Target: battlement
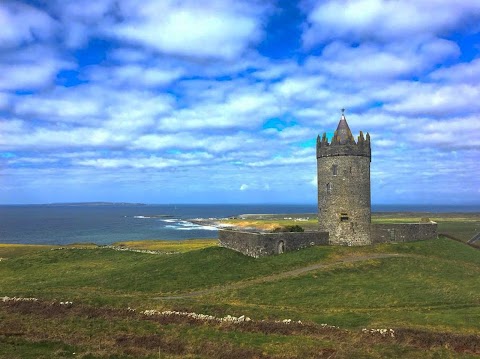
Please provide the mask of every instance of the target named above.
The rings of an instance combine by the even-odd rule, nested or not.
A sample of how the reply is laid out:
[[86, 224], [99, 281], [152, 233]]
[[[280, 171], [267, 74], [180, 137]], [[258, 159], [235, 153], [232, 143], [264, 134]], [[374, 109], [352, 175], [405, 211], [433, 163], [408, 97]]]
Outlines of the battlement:
[[361, 156], [371, 158], [371, 154], [370, 137], [368, 133], [364, 136], [361, 130], [356, 142], [351, 134], [346, 142], [342, 144], [341, 140], [336, 130], [331, 142], [329, 142], [324, 132], [322, 137], [318, 136], [316, 150], [317, 154], [317, 158], [337, 156]]
[[342, 109], [342, 116], [333, 137], [329, 143], [325, 132], [322, 137], [318, 136], [317, 139], [317, 158], [337, 156], [359, 156], [371, 158], [370, 136], [367, 132], [365, 138], [361, 130], [356, 142], [349, 127]]

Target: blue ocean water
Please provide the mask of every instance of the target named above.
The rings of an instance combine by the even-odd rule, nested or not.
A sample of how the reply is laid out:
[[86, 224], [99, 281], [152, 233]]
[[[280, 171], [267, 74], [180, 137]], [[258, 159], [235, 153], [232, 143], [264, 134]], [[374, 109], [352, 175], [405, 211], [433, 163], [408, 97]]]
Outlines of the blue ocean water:
[[217, 230], [212, 227], [197, 225], [187, 221], [188, 219], [203, 218], [221, 218], [246, 213], [313, 213], [317, 208], [313, 205], [146, 205], [142, 206], [130, 205], [104, 205], [100, 206], [82, 205], [49, 206], [45, 205], [23, 205], [19, 206], [0, 206], [0, 243], [49, 244], [65, 244], [81, 242], [92, 242], [98, 244], [110, 244], [117, 241], [155, 239], [167, 239], [172, 240], [194, 238], [217, 238]]
[[[53, 206], [43, 205], [36, 205], [0, 206], [0, 243], [49, 244], [65, 244], [81, 242], [92, 242], [98, 244], [110, 244], [117, 241], [155, 239], [166, 239], [170, 240], [194, 238], [217, 238], [217, 230], [212, 227], [196, 225], [187, 220], [197, 218], [221, 218], [248, 213], [274, 213], [278, 214], [297, 213], [316, 213], [316, 205], [276, 205], [146, 205], [142, 206], [130, 205], [104, 205], [100, 206], [80, 205], [57, 205]], [[472, 212], [479, 211], [479, 206], [405, 206], [380, 205], [372, 207], [373, 211], [416, 211], [445, 212]]]

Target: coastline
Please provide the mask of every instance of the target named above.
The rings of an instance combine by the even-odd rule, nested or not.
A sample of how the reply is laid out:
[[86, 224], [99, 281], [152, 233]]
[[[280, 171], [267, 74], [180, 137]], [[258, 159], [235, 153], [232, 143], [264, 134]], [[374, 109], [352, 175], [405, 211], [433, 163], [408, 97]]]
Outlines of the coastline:
[[[26, 211], [16, 208], [11, 211], [4, 211], [3, 221], [0, 225], [0, 243], [7, 244], [56, 245], [63, 246], [78, 243], [94, 243], [98, 245], [111, 245], [116, 242], [133, 241], [179, 241], [193, 238], [206, 239], [217, 238], [216, 230], [227, 228], [257, 231], [268, 231], [273, 228], [248, 222], [257, 222], [273, 224], [278, 220], [279, 225], [299, 225], [306, 230], [315, 229], [318, 224], [317, 216], [314, 212], [280, 213], [267, 213], [256, 208], [260, 213], [245, 212], [241, 214], [232, 214], [235, 207], [228, 206], [210, 207], [196, 206], [193, 210], [188, 207], [177, 209], [179, 213], [174, 213], [171, 206], [151, 207], [106, 207], [101, 206], [83, 207], [68, 207], [69, 212], [65, 215], [64, 207], [53, 206], [46, 212], [38, 208], [27, 207]], [[419, 222], [423, 217], [439, 222], [439, 232], [455, 236], [454, 232], [463, 232], [460, 236], [461, 241], [467, 241], [480, 231], [480, 212], [385, 211], [373, 211], [372, 216], [372, 224], [384, 221], [399, 223]], [[39, 212], [42, 217], [34, 218]], [[294, 206], [290, 210], [301, 209]]]

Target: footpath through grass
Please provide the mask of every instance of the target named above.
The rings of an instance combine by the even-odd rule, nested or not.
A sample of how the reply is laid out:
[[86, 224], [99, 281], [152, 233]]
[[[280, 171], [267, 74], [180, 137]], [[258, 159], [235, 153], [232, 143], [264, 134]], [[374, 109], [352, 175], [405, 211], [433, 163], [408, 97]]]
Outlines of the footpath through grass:
[[480, 332], [480, 284], [478, 278], [480, 271], [480, 265], [423, 258], [393, 258], [373, 260], [360, 264], [341, 266], [275, 282], [256, 285], [246, 288], [210, 296], [210, 301], [218, 306], [229, 306], [231, 312], [238, 313], [246, 312], [256, 317], [268, 318], [283, 317], [296, 318], [335, 325], [346, 328], [376, 327], [374, 328], [409, 327], [476, 333]]

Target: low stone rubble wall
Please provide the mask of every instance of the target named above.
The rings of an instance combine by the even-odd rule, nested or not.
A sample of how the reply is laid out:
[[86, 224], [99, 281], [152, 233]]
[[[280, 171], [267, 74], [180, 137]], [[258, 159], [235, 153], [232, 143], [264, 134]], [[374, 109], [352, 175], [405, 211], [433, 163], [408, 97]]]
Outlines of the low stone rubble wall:
[[224, 229], [226, 230], [219, 230], [219, 241], [221, 246], [227, 248], [234, 250], [255, 258], [296, 250], [315, 245], [328, 245], [328, 233], [316, 231], [296, 232], [265, 233], [255, 232], [246, 232]]
[[410, 223], [388, 224], [371, 224], [371, 240], [373, 244], [377, 243], [392, 242], [403, 242], [433, 239], [438, 238], [437, 223], [432, 221], [425, 223]]
[[[245, 232], [236, 230], [224, 229], [219, 230], [219, 242], [220, 246], [234, 250], [255, 258], [282, 253], [316, 245], [329, 245], [329, 236], [328, 232], [313, 231], [299, 232], [264, 233], [258, 232]], [[425, 223], [374, 224], [370, 226], [371, 244], [390, 242], [404, 242], [433, 239], [438, 237], [437, 226], [437, 222], [429, 222]]]

